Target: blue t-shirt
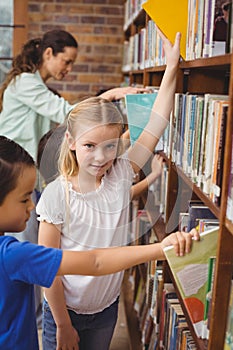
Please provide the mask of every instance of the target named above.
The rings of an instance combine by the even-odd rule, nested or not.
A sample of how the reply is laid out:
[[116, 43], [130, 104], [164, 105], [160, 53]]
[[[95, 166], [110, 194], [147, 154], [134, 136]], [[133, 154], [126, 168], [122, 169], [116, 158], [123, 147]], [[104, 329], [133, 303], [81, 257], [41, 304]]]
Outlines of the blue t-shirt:
[[0, 349], [9, 350], [39, 350], [35, 312], [34, 289], [34, 283], [46, 287], [50, 287], [55, 277], [61, 262], [62, 256], [62, 251], [58, 249], [47, 248], [27, 242], [20, 242], [13, 237], [5, 236], [1, 236], [0, 239], [0, 323]]

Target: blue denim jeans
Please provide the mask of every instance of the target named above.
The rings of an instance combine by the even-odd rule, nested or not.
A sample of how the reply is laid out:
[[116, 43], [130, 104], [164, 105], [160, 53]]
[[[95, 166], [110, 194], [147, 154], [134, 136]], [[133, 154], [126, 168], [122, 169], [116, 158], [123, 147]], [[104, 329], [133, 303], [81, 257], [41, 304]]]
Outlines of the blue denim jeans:
[[[78, 314], [68, 309], [73, 326], [77, 331], [79, 335], [80, 340], [79, 345], [79, 350], [108, 350], [110, 345], [115, 326], [117, 321], [119, 297], [114, 303], [107, 308], [100, 312], [93, 314]], [[46, 300], [44, 300], [43, 305], [43, 312], [42, 329], [43, 327], [42, 338], [43, 350], [56, 350], [56, 325], [53, 318], [51, 311], [48, 304]]]

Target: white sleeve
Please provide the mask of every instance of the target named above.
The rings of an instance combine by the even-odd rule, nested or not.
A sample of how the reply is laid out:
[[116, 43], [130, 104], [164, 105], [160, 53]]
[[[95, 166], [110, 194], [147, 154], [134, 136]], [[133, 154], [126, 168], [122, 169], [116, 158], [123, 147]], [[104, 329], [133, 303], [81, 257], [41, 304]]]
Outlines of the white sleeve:
[[38, 216], [38, 221], [44, 221], [55, 224], [60, 224], [64, 223], [65, 208], [66, 202], [64, 196], [64, 191], [58, 178], [45, 187], [43, 191], [36, 207], [36, 211]]

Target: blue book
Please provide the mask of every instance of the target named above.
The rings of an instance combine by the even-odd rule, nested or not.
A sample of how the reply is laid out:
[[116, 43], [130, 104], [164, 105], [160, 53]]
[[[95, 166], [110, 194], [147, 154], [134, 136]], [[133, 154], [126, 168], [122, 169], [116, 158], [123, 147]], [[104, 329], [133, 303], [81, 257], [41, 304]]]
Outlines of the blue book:
[[183, 94], [182, 107], [181, 123], [180, 136], [179, 141], [180, 139], [180, 148], [179, 146], [180, 151], [179, 156], [180, 154], [180, 158], [178, 162], [178, 165], [183, 166], [183, 161], [184, 143], [185, 126], [186, 112], [186, 102], [187, 94]]
[[190, 120], [189, 130], [188, 141], [188, 160], [187, 158], [188, 164], [188, 175], [192, 175], [192, 168], [193, 152], [195, 136], [196, 122], [196, 101], [197, 95], [191, 95], [191, 101]]
[[128, 122], [128, 126], [130, 134], [130, 140], [132, 145], [136, 141], [147, 124], [149, 120], [154, 102], [157, 96], [157, 91], [152, 93], [140, 94], [128, 94], [125, 96], [126, 108]]
[[189, 213], [189, 217], [187, 230], [188, 232], [199, 225], [199, 220], [202, 219], [216, 219], [216, 217], [215, 216], [207, 206], [201, 203], [196, 202], [196, 203], [189, 202], [188, 213]]

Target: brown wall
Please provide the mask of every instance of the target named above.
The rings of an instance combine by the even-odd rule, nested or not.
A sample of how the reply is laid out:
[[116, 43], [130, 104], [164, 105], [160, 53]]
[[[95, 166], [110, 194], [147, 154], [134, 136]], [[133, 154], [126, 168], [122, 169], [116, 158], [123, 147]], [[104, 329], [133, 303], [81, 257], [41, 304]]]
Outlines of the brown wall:
[[39, 0], [28, 0], [28, 38], [42, 36], [45, 31], [57, 28], [63, 29], [68, 31], [75, 37], [79, 44], [78, 57], [71, 73], [61, 82], [49, 81], [49, 85], [56, 89], [71, 102], [77, 101], [86, 97], [94, 95], [101, 89], [106, 89], [119, 85], [122, 80], [121, 68], [122, 62], [122, 56], [124, 4], [124, 0], [47, 0], [43, 1]]

